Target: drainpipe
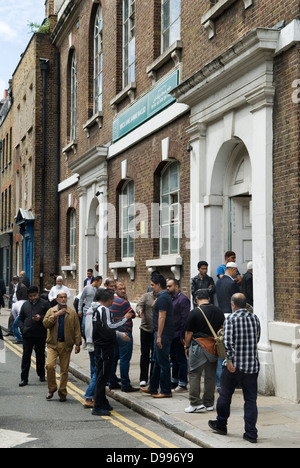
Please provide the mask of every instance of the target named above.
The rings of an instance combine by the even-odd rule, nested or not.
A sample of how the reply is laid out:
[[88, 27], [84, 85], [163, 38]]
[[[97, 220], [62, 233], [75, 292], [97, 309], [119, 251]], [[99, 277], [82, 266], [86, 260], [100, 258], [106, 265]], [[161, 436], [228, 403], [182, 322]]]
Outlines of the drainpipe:
[[46, 99], [47, 91], [46, 83], [47, 79], [47, 74], [49, 70], [49, 59], [40, 58], [40, 67], [42, 74], [42, 140], [42, 150], [41, 173], [41, 217], [40, 240], [40, 283], [39, 285], [41, 294], [43, 292], [44, 280], [44, 261], [45, 223], [45, 184], [46, 176], [45, 178], [46, 164], [46, 131], [47, 103]]
[[60, 74], [60, 54], [61, 53], [57, 52], [56, 57], [56, 82], [57, 90], [56, 113], [56, 218], [55, 216], [56, 222], [55, 249], [55, 260], [54, 271], [57, 275], [59, 271], [59, 249], [60, 233], [59, 229], [60, 209], [60, 195], [58, 190], [58, 186], [60, 182], [60, 120], [61, 110], [60, 93], [61, 89]]

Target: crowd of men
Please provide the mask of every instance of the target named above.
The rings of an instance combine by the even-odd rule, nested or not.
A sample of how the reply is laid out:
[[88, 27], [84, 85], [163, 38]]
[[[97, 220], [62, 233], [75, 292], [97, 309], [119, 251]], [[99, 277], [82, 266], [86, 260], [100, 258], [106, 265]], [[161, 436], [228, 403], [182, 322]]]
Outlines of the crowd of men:
[[[140, 384], [138, 388], [132, 387], [130, 379], [130, 362], [133, 350], [132, 321], [136, 315], [128, 301], [125, 284], [108, 277], [104, 282], [101, 276], [93, 277], [93, 272], [89, 269], [82, 293], [76, 298], [73, 309], [67, 305], [70, 294], [61, 277], [56, 277], [56, 283], [47, 296], [40, 297], [38, 287], [25, 285], [27, 297], [20, 297], [21, 280], [16, 281], [12, 311], [13, 329], [17, 341], [23, 342], [23, 355], [21, 367], [21, 387], [28, 385], [31, 355], [35, 348], [38, 375], [41, 381], [46, 381], [45, 368], [47, 373], [48, 390], [46, 400], [52, 399], [57, 390], [61, 402], [66, 401], [69, 364], [73, 347], [78, 354], [82, 345], [89, 351], [91, 369], [91, 382], [86, 392], [84, 406], [92, 409], [92, 414], [96, 416], [108, 416], [112, 408], [106, 397], [105, 386], [128, 393], [140, 391], [157, 399], [172, 398], [174, 393], [189, 392], [190, 405], [185, 409], [186, 413], [214, 411], [216, 384], [220, 394], [217, 405], [217, 420], [208, 422], [211, 429], [221, 434], [226, 435], [232, 394], [238, 384], [242, 385], [245, 401], [245, 439], [256, 443], [257, 437], [256, 423], [257, 419], [257, 380], [259, 369], [257, 346], [260, 336], [260, 325], [257, 316], [253, 314], [252, 263], [248, 265], [247, 274], [242, 278], [238, 270], [234, 252], [226, 252], [224, 263], [217, 270], [217, 283], [207, 274], [208, 264], [204, 260], [198, 263], [199, 274], [192, 279], [191, 288], [193, 304], [191, 308], [190, 299], [180, 290], [180, 282], [173, 278], [166, 278], [158, 272], [152, 272], [150, 288], [138, 302], [136, 312], [141, 317], [140, 334]], [[223, 327], [226, 360], [218, 358], [213, 331], [217, 333]], [[58, 358], [61, 370], [59, 389], [57, 385], [55, 371]], [[204, 373], [204, 391], [201, 393], [201, 378]], [[120, 367], [120, 379], [116, 373], [118, 362]], [[45, 364], [45, 344], [47, 348], [47, 361]], [[218, 306], [214, 305], [216, 295]]]

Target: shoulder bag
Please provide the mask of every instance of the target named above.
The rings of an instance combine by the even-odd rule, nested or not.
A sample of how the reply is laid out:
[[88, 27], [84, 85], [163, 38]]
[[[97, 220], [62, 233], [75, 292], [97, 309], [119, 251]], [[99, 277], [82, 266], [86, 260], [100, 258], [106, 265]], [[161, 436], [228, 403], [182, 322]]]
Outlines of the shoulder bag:
[[220, 329], [217, 334], [211, 325], [204, 312], [200, 306], [198, 306], [199, 309], [202, 313], [212, 333], [215, 340], [215, 349], [218, 356], [220, 358], [224, 360], [226, 357], [226, 353], [223, 338], [223, 329]]

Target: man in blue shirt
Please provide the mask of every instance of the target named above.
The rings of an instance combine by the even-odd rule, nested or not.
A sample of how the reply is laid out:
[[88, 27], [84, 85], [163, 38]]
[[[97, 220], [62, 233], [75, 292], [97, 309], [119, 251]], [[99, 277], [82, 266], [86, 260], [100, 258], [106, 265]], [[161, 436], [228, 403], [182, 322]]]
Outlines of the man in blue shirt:
[[[154, 365], [149, 387], [150, 388], [140, 388], [145, 393], [150, 394], [155, 398], [168, 398], [172, 397], [170, 363], [169, 358], [171, 346], [174, 336], [173, 303], [171, 297], [166, 289], [166, 279], [161, 275], [155, 275], [152, 279], [151, 285], [153, 292], [157, 295], [157, 299], [153, 308], [154, 349]], [[160, 386], [160, 394], [158, 391]]]
[[[225, 254], [225, 263], [221, 265], [217, 268], [217, 277], [220, 279], [224, 276], [226, 272], [227, 264], [231, 262], [234, 263], [236, 263], [236, 256], [235, 252], [231, 251], [227, 251]], [[239, 271], [237, 270], [235, 278], [234, 278], [237, 284], [240, 285], [242, 281], [242, 279]]]

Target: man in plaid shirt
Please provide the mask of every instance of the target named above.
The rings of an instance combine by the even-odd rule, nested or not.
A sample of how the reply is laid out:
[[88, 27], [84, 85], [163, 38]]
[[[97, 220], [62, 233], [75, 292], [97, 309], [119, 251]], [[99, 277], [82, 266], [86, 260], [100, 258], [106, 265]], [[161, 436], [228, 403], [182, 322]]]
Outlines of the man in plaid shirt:
[[227, 422], [230, 415], [230, 408], [232, 396], [239, 383], [242, 387], [245, 403], [244, 410], [245, 428], [244, 439], [252, 443], [257, 443], [257, 430], [256, 426], [258, 413], [257, 406], [257, 384], [259, 369], [258, 351], [257, 347], [260, 337], [261, 328], [259, 320], [257, 316], [247, 311], [246, 306], [246, 298], [241, 292], [233, 295], [231, 301], [233, 313], [226, 318], [224, 325], [224, 343], [226, 350], [226, 365], [223, 369], [221, 381], [221, 390], [217, 405], [217, 420], [208, 422], [210, 428], [222, 435], [227, 435]]

